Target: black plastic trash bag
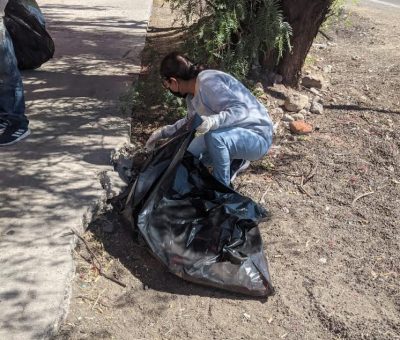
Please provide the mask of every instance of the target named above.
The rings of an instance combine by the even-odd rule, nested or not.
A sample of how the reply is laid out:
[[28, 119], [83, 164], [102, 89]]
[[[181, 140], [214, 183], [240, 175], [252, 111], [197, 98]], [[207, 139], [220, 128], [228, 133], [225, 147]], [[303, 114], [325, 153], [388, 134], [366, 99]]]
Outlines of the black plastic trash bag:
[[5, 10], [5, 25], [12, 39], [19, 69], [34, 69], [39, 67], [44, 63], [53, 57], [55, 49], [53, 40], [46, 30], [44, 17], [40, 10], [38, 5], [35, 0], [9, 0]]
[[188, 281], [250, 295], [266, 297], [273, 293], [267, 262], [263, 250], [262, 240], [257, 224], [268, 215], [266, 210], [248, 198], [243, 196], [216, 180], [202, 164], [186, 150], [194, 135], [193, 122], [189, 132], [187, 127], [182, 128], [176, 137], [155, 151], [140, 172], [135, 182], [128, 187], [123, 205], [123, 215], [141, 235], [154, 255], [169, 268], [170, 272]]

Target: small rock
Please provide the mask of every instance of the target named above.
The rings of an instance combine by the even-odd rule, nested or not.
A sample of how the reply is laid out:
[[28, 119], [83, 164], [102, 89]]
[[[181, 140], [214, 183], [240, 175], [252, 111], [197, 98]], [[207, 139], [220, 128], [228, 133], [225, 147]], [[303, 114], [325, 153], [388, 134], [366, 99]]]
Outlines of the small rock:
[[309, 98], [306, 96], [299, 93], [291, 93], [287, 98], [284, 105], [287, 111], [296, 112], [297, 112], [305, 108], [309, 102]]
[[359, 100], [360, 102], [366, 104], [364, 103], [369, 103], [370, 101], [371, 100], [367, 97], [363, 95], [362, 94], [359, 98]]
[[304, 115], [304, 116], [309, 114], [309, 112], [305, 109], [300, 110], [298, 113]]
[[295, 120], [296, 119], [289, 114], [285, 114], [282, 119], [283, 121], [287, 122], [291, 122]]
[[326, 73], [331, 73], [333, 68], [332, 65], [327, 65], [323, 67], [323, 72]]
[[320, 75], [313, 74], [315, 75], [310, 74], [303, 77], [302, 80], [301, 84], [305, 87], [310, 88], [322, 89], [325, 85], [325, 81], [323, 77]]
[[319, 96], [315, 96], [312, 101], [312, 102], [316, 102], [322, 104], [323, 104], [323, 99]]
[[327, 259], [325, 258], [320, 258], [319, 261], [321, 264], [326, 264], [327, 263]]
[[290, 126], [290, 131], [295, 134], [302, 135], [308, 134], [312, 132], [313, 128], [312, 125], [309, 124], [303, 121], [299, 120], [299, 121], [290, 122], [289, 128]]
[[292, 117], [295, 121], [304, 120], [305, 118], [303, 114], [300, 113], [296, 113], [292, 115]]
[[243, 315], [248, 321], [251, 317], [249, 314], [245, 313]]
[[326, 49], [328, 45], [326, 44], [322, 44], [314, 43], [313, 46], [320, 49]]
[[255, 89], [255, 90], [264, 92], [264, 88], [261, 82], [257, 82], [254, 87]]
[[144, 285], [144, 290], [149, 290], [149, 286], [148, 285]]
[[314, 95], [320, 96], [321, 95], [319, 91], [316, 89], [312, 87], [312, 88], [309, 89], [311, 93], [316, 94]]
[[315, 114], [323, 114], [324, 110], [323, 105], [317, 101], [313, 101], [311, 106], [310, 111]]
[[285, 85], [281, 84], [274, 84], [273, 86], [268, 88], [268, 89], [274, 93], [274, 97], [280, 99], [280, 100], [284, 100], [287, 98], [289, 90], [287, 89]]
[[352, 58], [351, 59], [355, 61], [360, 60], [360, 57], [358, 56], [352, 56]]
[[282, 108], [278, 107], [279, 108], [275, 108], [273, 111], [273, 113], [278, 115], [282, 115], [284, 112]]

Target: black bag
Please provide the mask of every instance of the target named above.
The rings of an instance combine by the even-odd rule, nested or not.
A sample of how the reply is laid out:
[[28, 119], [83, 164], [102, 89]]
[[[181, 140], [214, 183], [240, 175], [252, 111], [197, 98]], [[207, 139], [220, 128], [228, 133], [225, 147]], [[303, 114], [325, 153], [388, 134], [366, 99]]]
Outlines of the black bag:
[[39, 8], [35, 0], [9, 0], [5, 10], [5, 25], [12, 39], [19, 69], [34, 69], [39, 67], [44, 63], [53, 57], [55, 49], [54, 42], [46, 30], [44, 17]]
[[155, 151], [143, 167], [134, 183], [131, 183], [124, 195], [122, 206], [124, 219], [132, 225], [133, 230], [139, 232], [154, 255], [169, 268], [170, 272], [188, 281], [250, 295], [266, 297], [273, 293], [267, 262], [264, 254], [261, 236], [257, 224], [268, 215], [264, 208], [216, 180], [202, 164], [186, 150], [194, 136], [197, 122], [191, 122], [191, 126], [182, 128], [176, 137]]

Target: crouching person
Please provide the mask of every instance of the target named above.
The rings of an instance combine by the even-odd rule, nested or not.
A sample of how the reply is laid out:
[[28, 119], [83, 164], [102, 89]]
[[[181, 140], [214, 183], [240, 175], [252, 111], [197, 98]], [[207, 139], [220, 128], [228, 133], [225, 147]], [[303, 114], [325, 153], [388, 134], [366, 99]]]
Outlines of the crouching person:
[[273, 131], [272, 122], [266, 109], [251, 93], [242, 83], [229, 74], [215, 70], [205, 70], [200, 66], [193, 63], [186, 57], [176, 52], [172, 52], [165, 57], [161, 63], [160, 73], [163, 81], [163, 86], [173, 94], [186, 99], [188, 115], [174, 124], [162, 127], [154, 132], [145, 144], [148, 149], [153, 149], [157, 141], [171, 136], [197, 113], [201, 116], [203, 123], [196, 129], [200, 135], [193, 139], [188, 149], [194, 156], [199, 158], [204, 164], [212, 167], [213, 176], [228, 187], [239, 172], [248, 167], [251, 161], [258, 160], [266, 154], [272, 143]]

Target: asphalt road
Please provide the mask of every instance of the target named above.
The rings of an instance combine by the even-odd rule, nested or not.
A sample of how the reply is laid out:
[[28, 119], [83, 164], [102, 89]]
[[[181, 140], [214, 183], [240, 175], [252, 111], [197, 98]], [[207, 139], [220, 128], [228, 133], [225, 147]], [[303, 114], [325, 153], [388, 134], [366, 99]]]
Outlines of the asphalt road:
[[372, 3], [378, 5], [382, 7], [386, 7], [389, 10], [396, 8], [400, 9], [400, 0], [365, 0], [364, 2], [368, 3]]

